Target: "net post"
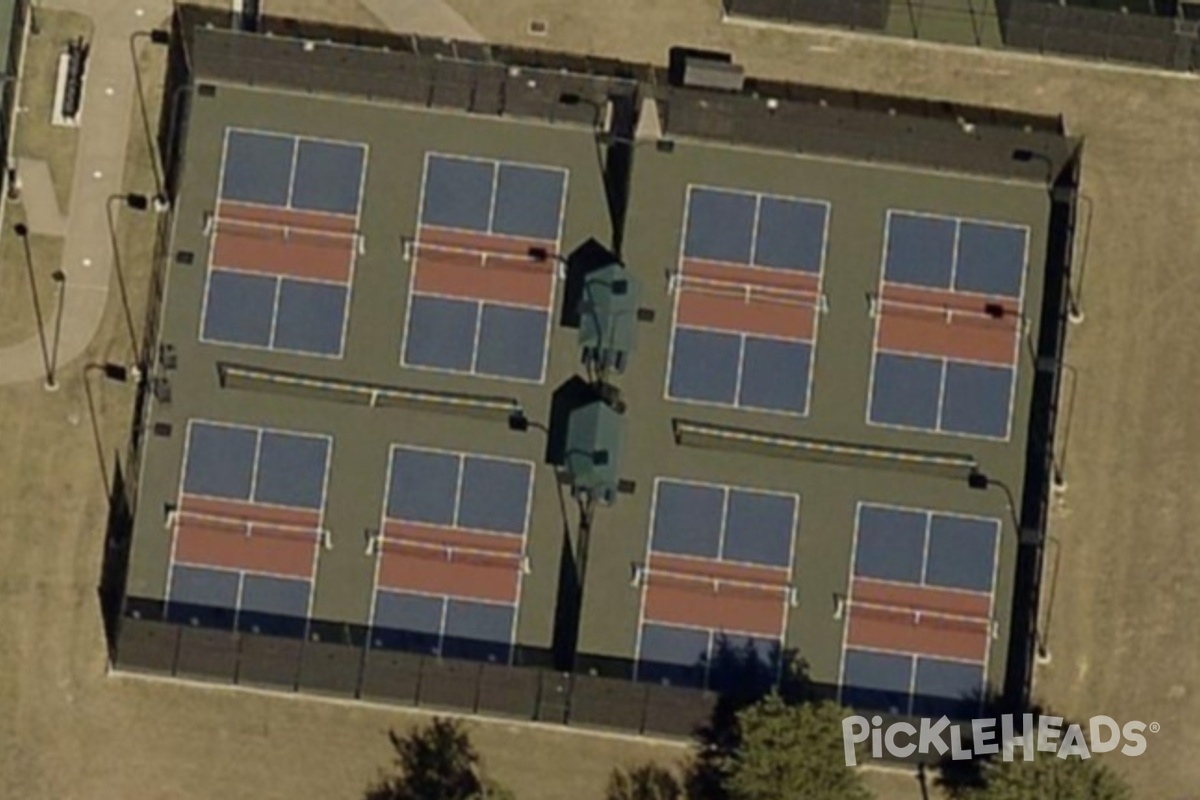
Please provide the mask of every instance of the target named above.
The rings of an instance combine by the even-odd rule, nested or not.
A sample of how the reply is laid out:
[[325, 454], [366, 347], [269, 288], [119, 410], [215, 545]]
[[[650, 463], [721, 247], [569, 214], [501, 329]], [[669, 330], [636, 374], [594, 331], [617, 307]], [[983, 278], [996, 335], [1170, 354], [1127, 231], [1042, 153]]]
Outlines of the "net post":
[[402, 256], [403, 261], [408, 262], [412, 260], [414, 242], [412, 237], [406, 235], [401, 236]]
[[521, 556], [521, 569], [522, 573], [527, 575], [532, 573], [532, 571], [530, 558], [527, 556]]

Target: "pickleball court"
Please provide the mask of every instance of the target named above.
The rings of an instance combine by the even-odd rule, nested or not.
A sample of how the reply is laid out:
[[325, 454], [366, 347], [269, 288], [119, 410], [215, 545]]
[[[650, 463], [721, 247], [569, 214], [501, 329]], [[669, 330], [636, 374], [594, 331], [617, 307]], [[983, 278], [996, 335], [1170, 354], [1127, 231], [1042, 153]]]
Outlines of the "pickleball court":
[[344, 351], [355, 262], [366, 241], [360, 230], [362, 191], [367, 165], [366, 144], [231, 128], [226, 133], [217, 203], [207, 223], [212, 241], [199, 337], [203, 342], [340, 359]]

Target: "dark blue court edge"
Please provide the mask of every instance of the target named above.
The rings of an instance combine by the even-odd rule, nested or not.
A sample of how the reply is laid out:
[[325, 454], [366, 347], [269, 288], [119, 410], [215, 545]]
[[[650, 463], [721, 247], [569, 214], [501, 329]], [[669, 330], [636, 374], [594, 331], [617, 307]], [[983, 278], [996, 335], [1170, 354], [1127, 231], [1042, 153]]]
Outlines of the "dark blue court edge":
[[[451, 659], [436, 660], [411, 653], [370, 648], [368, 627], [323, 620], [303, 620], [303, 638], [288, 619], [277, 620], [279, 635], [236, 633], [216, 627], [184, 626], [167, 623], [165, 602], [124, 593], [132, 523], [130, 500], [137, 492], [119, 463], [114, 471], [100, 594], [111, 661], [118, 669], [146, 671], [408, 704], [423, 704], [512, 717], [686, 737], [708, 722], [721, 697], [714, 693], [629, 681], [632, 665], [626, 660], [516, 646], [511, 667]], [[1027, 702], [1037, 628], [1036, 613], [1047, 506], [1046, 485], [1051, 465], [1054, 423], [1061, 389], [1058, 369], [1036, 375], [1022, 525], [1012, 616], [1012, 642], [1001, 708], [1023, 709]], [[1052, 360], [1062, 353], [1072, 237], [1076, 230], [1079, 151], [1066, 155], [1054, 189], [1046, 290], [1038, 355]], [[217, 91], [205, 83], [187, 92], [190, 66], [182, 47], [171, 47], [169, 64], [170, 110], [160, 122], [159, 138], [164, 144], [168, 192], [175, 193], [179, 176], [179, 139], [193, 94], [200, 99]], [[392, 35], [262, 17], [262, 29], [276, 28], [313, 39], [386, 46], [400, 59], [413, 58], [412, 41]], [[884, 96], [813, 89], [864, 126], [873, 113], [884, 113], [898, 101]], [[1063, 136], [1061, 119], [983, 109], [965, 109], [975, 115], [986, 115], [988, 130], [1026, 125], [1039, 135]], [[172, 21], [174, 42], [193, 41], [194, 24], [208, 22], [219, 29], [229, 25], [228, 13], [183, 6]], [[561, 55], [554, 57], [580, 71], [649, 75], [652, 68], [620, 63], [605, 64]], [[1014, 154], [1013, 164], [1004, 159], [980, 168], [985, 173], [1031, 176], [1046, 165]], [[916, 114], [950, 125], [962, 109], [906, 100]], [[511, 63], [527, 63], [529, 55], [514, 49], [493, 47], [490, 56]], [[831, 697], [838, 687], [810, 682], [803, 687], [809, 697]], [[919, 157], [954, 166], [958, 152], [932, 153], [924, 146]], [[143, 432], [136, 424], [126, 464], [137, 465]], [[160, 224], [156, 262], [166, 264], [169, 228]], [[917, 158], [916, 142], [897, 143], [897, 158]], [[460, 42], [458, 56], [481, 59], [489, 54]], [[154, 342], [158, 305], [152, 302], [146, 342]], [[446, 43], [422, 39], [421, 52], [438, 52]], [[315, 77], [275, 72], [272, 79], [305, 81]], [[205, 67], [215, 76], [226, 67], [214, 61]], [[401, 92], [406, 82], [390, 81], [387, 91]], [[143, 390], [136, 401], [140, 422], [146, 394]], [[170, 435], [169, 426], [156, 425], [154, 435]], [[849, 147], [855, 138], [847, 137], [832, 148]], [[259, 630], [269, 630], [273, 621], [263, 619]]]

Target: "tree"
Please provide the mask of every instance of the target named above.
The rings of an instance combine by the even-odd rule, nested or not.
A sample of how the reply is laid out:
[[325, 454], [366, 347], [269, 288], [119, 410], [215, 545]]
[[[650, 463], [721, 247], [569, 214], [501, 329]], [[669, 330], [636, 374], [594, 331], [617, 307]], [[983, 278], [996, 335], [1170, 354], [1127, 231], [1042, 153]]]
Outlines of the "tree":
[[1128, 785], [1107, 767], [1098, 763], [1094, 757], [1086, 761], [1074, 756], [1062, 759], [1050, 754], [1039, 754], [1031, 761], [1024, 761], [1018, 753], [1010, 762], [996, 759], [982, 763], [980, 770], [980, 786], [966, 790], [962, 795], [967, 800], [1131, 800], [1132, 793]]
[[647, 763], [631, 768], [617, 768], [611, 773], [605, 795], [606, 800], [683, 800], [683, 789], [678, 779], [671, 771], [653, 763]]
[[779, 800], [783, 798], [803, 798], [807, 800], [869, 800], [870, 794], [864, 786], [860, 772], [846, 765], [840, 724], [848, 711], [832, 703], [790, 705], [773, 693], [757, 703], [738, 711], [736, 718], [733, 747], [721, 759], [722, 788], [730, 800]]
[[367, 800], [513, 800], [512, 793], [483, 774], [479, 756], [462, 724], [455, 720], [436, 717], [429, 724], [415, 729], [403, 738], [392, 731], [389, 736], [396, 752], [395, 763], [398, 774], [367, 791]]

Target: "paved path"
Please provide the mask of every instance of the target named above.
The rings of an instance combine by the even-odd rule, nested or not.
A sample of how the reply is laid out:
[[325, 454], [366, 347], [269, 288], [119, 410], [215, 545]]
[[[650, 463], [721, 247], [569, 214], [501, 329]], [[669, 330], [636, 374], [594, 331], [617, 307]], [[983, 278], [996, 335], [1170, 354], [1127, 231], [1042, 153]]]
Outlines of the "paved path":
[[[67, 214], [61, 269], [66, 276], [65, 306], [57, 362], [60, 370], [83, 353], [100, 327], [112, 281], [112, 258], [105, 206], [110, 196], [121, 192], [125, 158], [136, 91], [129, 40], [133, 31], [144, 30], [171, 13], [168, 0], [43, 0], [42, 7], [69, 10], [88, 15], [94, 23], [79, 142], [70, 203]], [[0, 385], [44, 379], [43, 359], [38, 337], [32, 334], [26, 341], [0, 349]], [[38, 265], [38, 269], [53, 269], [50, 265]]]
[[359, 0], [362, 6], [372, 13], [392, 31], [473, 41], [482, 41], [484, 37], [465, 18], [442, 0]]

